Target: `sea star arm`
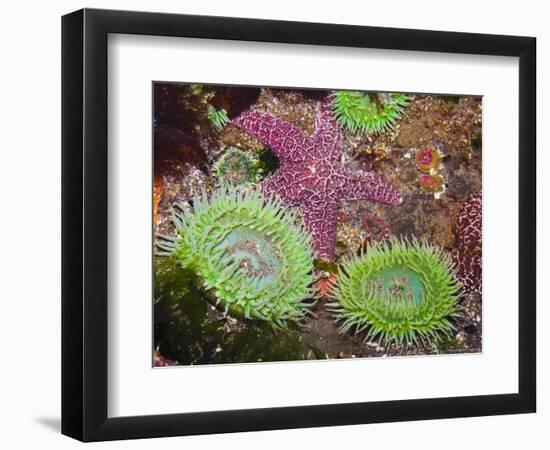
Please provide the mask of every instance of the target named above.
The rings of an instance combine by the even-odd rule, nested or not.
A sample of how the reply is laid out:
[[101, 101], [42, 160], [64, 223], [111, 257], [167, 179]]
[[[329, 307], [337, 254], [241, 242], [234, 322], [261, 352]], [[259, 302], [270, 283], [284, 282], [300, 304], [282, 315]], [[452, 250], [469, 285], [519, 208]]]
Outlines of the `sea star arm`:
[[354, 200], [367, 199], [391, 205], [397, 205], [401, 204], [403, 200], [401, 194], [379, 176], [373, 172], [359, 171], [353, 171], [345, 168], [342, 173], [343, 177], [342, 189], [343, 199], [350, 200]]
[[339, 131], [337, 121], [332, 111], [332, 103], [329, 96], [319, 103], [319, 108], [315, 118], [315, 130], [312, 137], [316, 144], [316, 149], [319, 153], [320, 157], [328, 157], [333, 160], [339, 159], [341, 152], [340, 134]]
[[319, 258], [329, 262], [333, 260], [336, 242], [336, 237], [337, 215], [339, 208], [338, 203], [329, 201], [321, 201], [315, 202], [313, 197], [309, 203], [301, 205], [301, 209], [305, 227], [309, 230], [312, 235], [315, 254]]
[[303, 161], [306, 156], [310, 154], [314, 147], [314, 142], [299, 128], [272, 115], [251, 109], [246, 111], [237, 118], [232, 121], [233, 124], [242, 129], [271, 148], [279, 159], [283, 162], [298, 162]]
[[262, 181], [262, 190], [267, 196], [271, 196], [275, 195], [281, 197], [287, 205], [296, 206], [301, 202], [304, 190], [302, 185], [294, 182], [295, 176], [290, 169], [288, 170], [279, 170]]

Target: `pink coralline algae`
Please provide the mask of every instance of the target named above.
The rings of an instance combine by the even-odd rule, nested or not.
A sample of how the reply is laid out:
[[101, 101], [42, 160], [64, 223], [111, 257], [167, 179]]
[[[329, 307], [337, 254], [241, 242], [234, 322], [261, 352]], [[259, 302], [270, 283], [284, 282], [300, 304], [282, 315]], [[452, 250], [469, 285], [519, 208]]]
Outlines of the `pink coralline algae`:
[[262, 190], [268, 195], [279, 195], [288, 206], [299, 206], [306, 228], [311, 232], [317, 257], [331, 262], [335, 252], [337, 217], [341, 201], [367, 199], [393, 205], [399, 205], [402, 201], [401, 195], [390, 185], [374, 173], [360, 170], [355, 171], [344, 166], [341, 161], [342, 152], [340, 135], [336, 121], [332, 114], [330, 99], [325, 99], [319, 103], [315, 121], [315, 129], [313, 135], [308, 135], [299, 128], [274, 116], [252, 109], [245, 112], [232, 122], [271, 148], [280, 161], [280, 167], [273, 175], [262, 182]]
[[465, 294], [473, 292], [481, 293], [482, 285], [482, 246], [481, 242], [482, 228], [482, 194], [479, 193], [472, 196], [465, 202], [460, 207], [455, 224], [456, 246], [453, 252], [453, 260], [457, 271], [457, 275], [463, 286], [463, 291]]

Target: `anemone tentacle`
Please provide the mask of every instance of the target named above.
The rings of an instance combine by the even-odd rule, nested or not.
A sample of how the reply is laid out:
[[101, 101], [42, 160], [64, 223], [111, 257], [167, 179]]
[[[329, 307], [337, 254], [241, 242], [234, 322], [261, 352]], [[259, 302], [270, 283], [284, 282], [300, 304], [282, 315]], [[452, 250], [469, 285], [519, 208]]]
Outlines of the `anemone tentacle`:
[[411, 98], [406, 95], [399, 93], [369, 93], [353, 91], [335, 91], [332, 96], [333, 111], [340, 125], [347, 128], [353, 133], [360, 131], [367, 134], [374, 133], [380, 133], [392, 129], [395, 124], [400, 117], [404, 108], [409, 104]]
[[208, 105], [207, 116], [209, 120], [210, 120], [216, 131], [220, 132], [229, 122], [230, 120], [226, 110], [224, 109], [216, 110], [212, 105]]
[[261, 173], [257, 159], [245, 151], [235, 146], [229, 146], [222, 155], [216, 162], [213, 167], [214, 171], [222, 184], [229, 184], [235, 186], [248, 183], [254, 183], [259, 181]]
[[205, 193], [194, 199], [192, 212], [182, 206], [173, 214], [178, 236], [161, 243], [162, 250], [175, 252], [183, 266], [194, 270], [202, 282], [205, 292], [226, 313], [250, 319], [268, 320], [275, 328], [286, 328], [289, 322], [302, 323], [309, 311], [309, 299], [314, 298], [313, 254], [311, 236], [300, 226], [296, 225], [296, 213], [286, 211], [279, 198], [266, 198], [259, 192], [249, 192], [227, 185], [208, 199]]
[[421, 341], [437, 341], [444, 335], [449, 335], [454, 329], [451, 319], [460, 315], [460, 311], [458, 291], [459, 287], [450, 257], [440, 249], [418, 240], [400, 240], [393, 238], [389, 242], [377, 243], [370, 247], [366, 253], [348, 259], [341, 265], [337, 281], [329, 295], [335, 300], [330, 305], [338, 320], [342, 321], [341, 330], [346, 331], [354, 328], [357, 333], [367, 329], [367, 337], [388, 343], [411, 343]]

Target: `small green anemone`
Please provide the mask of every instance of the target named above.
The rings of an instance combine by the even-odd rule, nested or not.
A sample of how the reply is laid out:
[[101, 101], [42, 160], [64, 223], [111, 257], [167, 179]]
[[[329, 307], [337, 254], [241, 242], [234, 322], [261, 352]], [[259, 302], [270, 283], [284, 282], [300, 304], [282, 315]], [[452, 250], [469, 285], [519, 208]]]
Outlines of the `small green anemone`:
[[216, 110], [212, 105], [208, 105], [207, 112], [207, 116], [216, 130], [216, 131], [220, 132], [230, 120], [226, 110], [224, 109]]
[[334, 114], [340, 125], [348, 129], [353, 133], [360, 131], [367, 134], [378, 133], [391, 129], [400, 116], [405, 106], [409, 103], [410, 99], [407, 95], [399, 93], [369, 93], [353, 91], [335, 91], [332, 95], [332, 102]]
[[234, 146], [230, 146], [216, 162], [213, 167], [216, 174], [223, 184], [227, 183], [235, 186], [247, 183], [254, 183], [258, 181], [260, 177], [260, 171], [257, 159], [248, 153]]
[[373, 244], [365, 254], [351, 258], [344, 262], [340, 268], [337, 282], [330, 295], [337, 301], [331, 304], [339, 320], [343, 321], [341, 328], [344, 332], [354, 327], [357, 333], [367, 329], [367, 337], [388, 343], [418, 343], [418, 341], [438, 341], [444, 335], [450, 335], [454, 329], [450, 319], [459, 315], [458, 294], [459, 286], [455, 276], [450, 258], [440, 249], [416, 240], [410, 241], [392, 239], [388, 242]]
[[193, 269], [201, 281], [208, 296], [228, 314], [245, 318], [265, 320], [277, 328], [286, 328], [289, 322], [302, 323], [311, 305], [308, 301], [314, 296], [313, 255], [310, 237], [305, 230], [296, 225], [296, 213], [285, 210], [280, 199], [267, 199], [257, 192], [248, 192], [232, 187], [225, 187], [208, 199], [205, 193], [194, 200], [192, 212], [182, 208], [173, 217], [178, 233], [176, 238], [168, 240], [160, 246], [169, 253], [175, 252], [184, 267]]

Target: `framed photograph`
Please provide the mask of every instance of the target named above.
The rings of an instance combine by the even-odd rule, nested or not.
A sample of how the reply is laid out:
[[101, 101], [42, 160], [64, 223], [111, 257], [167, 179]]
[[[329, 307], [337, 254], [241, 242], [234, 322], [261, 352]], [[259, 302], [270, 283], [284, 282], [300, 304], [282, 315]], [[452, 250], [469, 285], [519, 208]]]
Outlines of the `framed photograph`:
[[536, 271], [535, 38], [230, 18], [82, 9], [62, 18], [63, 299], [62, 304], [62, 433], [83, 441], [93, 441], [536, 412]]

